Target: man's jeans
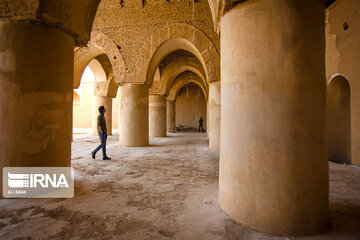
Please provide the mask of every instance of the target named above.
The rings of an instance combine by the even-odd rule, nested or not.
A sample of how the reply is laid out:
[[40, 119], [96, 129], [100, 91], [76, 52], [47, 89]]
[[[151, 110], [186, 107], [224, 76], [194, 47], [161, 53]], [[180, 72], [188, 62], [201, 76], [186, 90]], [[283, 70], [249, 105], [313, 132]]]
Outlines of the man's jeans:
[[98, 132], [101, 143], [93, 152], [95, 154], [102, 148], [103, 157], [104, 157], [108, 156], [106, 154], [106, 147], [107, 133], [105, 132], [104, 131], [102, 135], [100, 132]]

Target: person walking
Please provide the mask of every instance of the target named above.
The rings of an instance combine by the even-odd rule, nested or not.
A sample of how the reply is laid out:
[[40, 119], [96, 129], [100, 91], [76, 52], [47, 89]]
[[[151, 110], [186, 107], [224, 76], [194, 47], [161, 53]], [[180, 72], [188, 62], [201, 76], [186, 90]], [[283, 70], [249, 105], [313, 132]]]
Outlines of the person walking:
[[95, 156], [97, 152], [102, 148], [103, 160], [107, 160], [111, 159], [106, 154], [106, 147], [107, 133], [106, 120], [104, 115], [106, 111], [105, 107], [103, 106], [99, 106], [98, 111], [99, 109], [99, 115], [97, 118], [97, 128], [101, 144], [91, 153], [93, 159], [95, 159]]
[[204, 132], [205, 132], [203, 126], [203, 119], [204, 118], [200, 117], [199, 122], [199, 131], [200, 133], [200, 129]]

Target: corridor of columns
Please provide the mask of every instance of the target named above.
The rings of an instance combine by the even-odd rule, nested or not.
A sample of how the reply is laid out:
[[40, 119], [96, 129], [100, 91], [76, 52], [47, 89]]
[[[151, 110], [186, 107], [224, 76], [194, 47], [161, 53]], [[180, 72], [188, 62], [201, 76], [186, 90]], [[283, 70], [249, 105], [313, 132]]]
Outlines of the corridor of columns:
[[[85, 0], [80, 4], [74, 1], [30, 0], [23, 4], [10, 0], [4, 0], [0, 5], [0, 126], [3, 130], [0, 140], [1, 189], [11, 185], [4, 167], [72, 167], [75, 171], [75, 193], [73, 198], [43, 199], [0, 199], [0, 239], [322, 239], [360, 239], [360, 169], [359, 86], [360, 72], [357, 64], [360, 36], [359, 2], [355, 0], [320, 1], [302, 0], [256, 0], [236, 1], [214, 0], [159, 1], [151, 0]], [[91, 154], [102, 138], [97, 121], [99, 106], [104, 106], [108, 137], [107, 152], [112, 160], [102, 161], [101, 150], [95, 157]]]

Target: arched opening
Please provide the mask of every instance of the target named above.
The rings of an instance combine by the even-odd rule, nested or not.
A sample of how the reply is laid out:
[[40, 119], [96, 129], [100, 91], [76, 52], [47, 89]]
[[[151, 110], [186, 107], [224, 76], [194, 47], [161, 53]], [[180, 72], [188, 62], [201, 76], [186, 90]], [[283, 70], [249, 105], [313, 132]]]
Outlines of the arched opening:
[[117, 116], [112, 122], [114, 114], [116, 117], [118, 112], [117, 105], [113, 106], [112, 103], [112, 97], [117, 94], [111, 93], [115, 90], [112, 85], [113, 73], [110, 62], [107, 60], [107, 55], [100, 55], [90, 61], [83, 72], [79, 83], [79, 87], [75, 90], [81, 99], [79, 102], [75, 102], [75, 98], [74, 96], [73, 113], [73, 134], [90, 134], [97, 135], [96, 126], [96, 118], [98, 114], [98, 106], [103, 105], [106, 107], [107, 111], [105, 115], [107, 122], [109, 135], [112, 135], [112, 128], [118, 128]]
[[[152, 57], [148, 65], [147, 74], [147, 82], [150, 87], [149, 91], [150, 95], [149, 100], [149, 137], [165, 137], [167, 129], [170, 129], [169, 132], [174, 133], [176, 129], [179, 131], [193, 131], [198, 130], [200, 117], [203, 117], [201, 131], [205, 131], [203, 127], [205, 122], [206, 114], [206, 98], [208, 90], [208, 84], [206, 76], [206, 70], [202, 62], [202, 58], [195, 46], [185, 39], [175, 38], [166, 41], [157, 48]], [[199, 100], [193, 92], [192, 86], [187, 86], [188, 93], [185, 99], [181, 94], [179, 101], [175, 102], [174, 101], [182, 87], [192, 82], [199, 84], [198, 90], [201, 91], [202, 99], [205, 99], [205, 114], [200, 114], [203, 108], [199, 107]], [[167, 104], [165, 95], [168, 96], [169, 101]], [[178, 107], [178, 116], [176, 113], [176, 104]], [[176, 124], [176, 114], [178, 120], [178, 124]]]
[[96, 82], [106, 82], [107, 80], [107, 74], [105, 72], [103, 67], [98, 60], [94, 59], [88, 64], [88, 66], [86, 67], [90, 68], [94, 75]]
[[147, 71], [146, 79], [146, 83], [151, 87], [155, 72], [158, 67], [159, 67], [161, 73], [163, 69], [173, 61], [181, 57], [192, 57], [196, 59], [200, 63], [201, 69], [204, 74], [207, 80], [206, 66], [201, 54], [194, 44], [189, 41], [185, 39], [179, 38], [175, 38], [166, 41], [159, 46], [152, 57], [149, 63]]
[[[74, 91], [73, 112], [73, 134], [79, 134], [90, 133], [92, 124], [92, 118], [93, 100], [94, 92], [95, 76], [91, 68], [87, 66], [84, 71], [82, 75], [80, 83], [79, 88]], [[76, 102], [76, 94], [82, 101]]]
[[350, 99], [350, 86], [348, 80], [344, 77], [339, 75], [330, 80], [328, 87], [327, 101], [328, 113], [328, 144], [329, 160], [338, 163], [344, 163], [351, 164], [351, 122]]
[[191, 82], [182, 87], [178, 93], [176, 99], [175, 103], [176, 129], [178, 131], [199, 131], [199, 120], [202, 116], [204, 131], [206, 124], [206, 100], [203, 92], [201, 88], [195, 83]]

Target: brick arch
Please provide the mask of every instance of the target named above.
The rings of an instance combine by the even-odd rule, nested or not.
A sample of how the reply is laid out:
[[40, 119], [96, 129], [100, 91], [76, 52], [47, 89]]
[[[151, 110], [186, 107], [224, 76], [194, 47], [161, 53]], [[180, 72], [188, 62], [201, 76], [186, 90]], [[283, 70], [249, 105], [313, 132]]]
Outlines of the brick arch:
[[194, 75], [196, 75], [196, 78], [199, 79], [203, 89], [204, 89], [204, 95], [207, 95], [208, 90], [208, 86], [206, 82], [205, 78], [202, 74], [198, 69], [191, 66], [190, 66], [185, 65], [178, 68], [169, 76], [169, 80], [165, 90], [165, 95], [169, 95], [171, 87], [172, 87], [178, 77], [179, 76], [187, 72], [191, 72]]
[[126, 77], [126, 82], [147, 83], [150, 87], [152, 84], [154, 73], [160, 62], [170, 53], [180, 49], [188, 51], [195, 55], [204, 68], [207, 83], [220, 80], [220, 60], [219, 51], [208, 37], [200, 30], [188, 24], [176, 23], [167, 25], [157, 31], [152, 35], [147, 38], [146, 42], [144, 42], [137, 58], [135, 66]]
[[91, 61], [93, 59], [102, 54], [103, 53], [93, 46], [89, 44], [89, 45], [85, 47], [75, 48], [74, 51], [74, 73], [73, 88], [75, 89], [79, 88], [82, 75], [86, 67]]
[[154, 79], [153, 83], [149, 91], [150, 94], [165, 95], [169, 93], [170, 88], [177, 76], [186, 71], [191, 71], [195, 73], [200, 77], [207, 89], [208, 89], [208, 85], [205, 76], [205, 72], [201, 64], [195, 57], [191, 57], [187, 56], [188, 57], [180, 57], [175, 60], [171, 62], [162, 70], [161, 75], [159, 80]]
[[103, 33], [99, 31], [93, 31], [91, 35], [91, 40], [86, 47], [75, 48], [74, 53], [74, 81], [73, 88], [78, 88], [80, 84], [81, 77], [87, 65], [94, 59], [98, 60], [106, 73], [107, 77], [107, 82], [97, 83], [95, 89], [97, 89], [96, 95], [105, 96], [116, 97], [118, 86], [118, 82], [125, 78], [125, 65], [124, 60], [121, 54], [113, 40]]
[[[101, 0], [44, 0], [29, 0], [25, 1], [3, 0], [2, 6], [6, 6], [3, 11], [0, 11], [0, 17], [13, 20], [26, 19], [37, 22], [42, 22], [49, 26], [54, 26], [69, 34], [74, 39], [76, 46], [85, 46], [89, 40], [93, 25], [97, 10]], [[213, 0], [209, 0], [210, 9], [214, 19], [214, 13]]]
[[204, 84], [198, 75], [197, 75], [192, 72], [186, 72], [188, 73], [184, 73], [178, 76], [171, 87], [168, 95], [167, 100], [174, 101], [175, 101], [177, 97], [180, 90], [186, 85], [190, 83], [194, 83], [199, 86], [202, 89], [206, 102], [208, 98], [208, 96], [205, 85]]
[[75, 68], [74, 73], [77, 77], [74, 80], [74, 89], [78, 88], [80, 85], [81, 78], [84, 71], [88, 65], [95, 76], [95, 80], [94, 84], [95, 90], [94, 94], [98, 96], [109, 96], [109, 87], [114, 78], [112, 69], [111, 64], [106, 54], [101, 54], [92, 58], [84, 63], [81, 64], [81, 67]]
[[93, 31], [91, 34], [90, 44], [92, 45], [107, 55], [110, 61], [114, 74], [114, 80], [116, 83], [120, 83], [125, 78], [126, 68], [124, 59], [121, 53], [116, 44], [112, 39], [102, 32], [100, 31]]

